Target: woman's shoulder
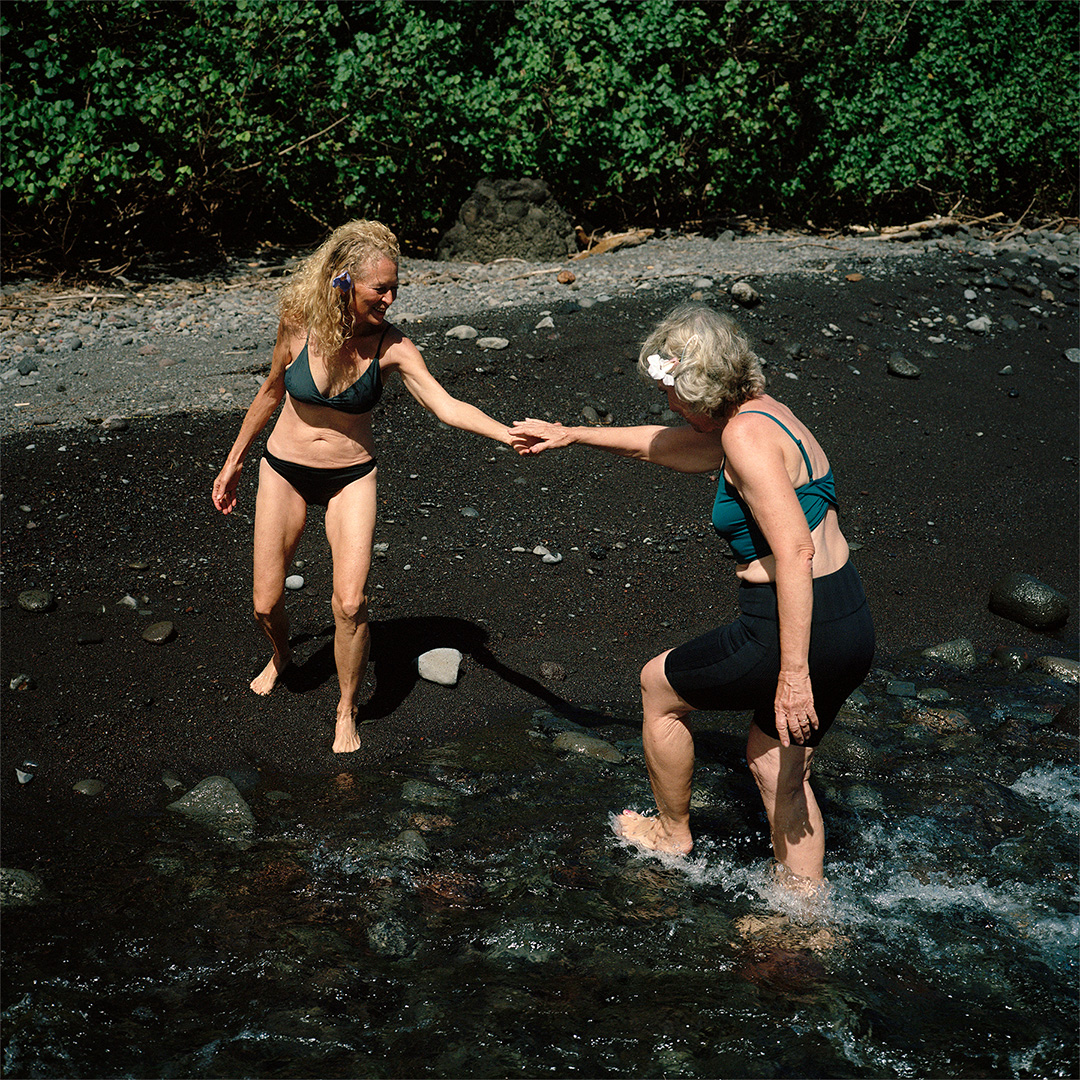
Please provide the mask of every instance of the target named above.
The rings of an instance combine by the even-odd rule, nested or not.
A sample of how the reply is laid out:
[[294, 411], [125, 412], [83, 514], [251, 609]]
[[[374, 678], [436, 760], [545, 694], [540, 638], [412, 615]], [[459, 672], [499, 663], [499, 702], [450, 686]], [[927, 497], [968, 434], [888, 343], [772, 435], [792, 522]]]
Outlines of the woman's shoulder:
[[416, 345], [397, 327], [387, 322], [381, 338], [381, 345], [379, 349], [380, 360], [391, 366], [407, 364], [418, 360], [422, 362], [422, 357]]

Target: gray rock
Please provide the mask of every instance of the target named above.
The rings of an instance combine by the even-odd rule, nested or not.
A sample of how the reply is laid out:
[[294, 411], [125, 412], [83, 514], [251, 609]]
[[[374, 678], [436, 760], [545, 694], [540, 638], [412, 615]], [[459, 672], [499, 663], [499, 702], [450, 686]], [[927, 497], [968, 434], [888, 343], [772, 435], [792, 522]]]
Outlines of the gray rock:
[[1032, 663], [1032, 667], [1045, 673], [1061, 681], [1073, 684], [1080, 683], [1080, 662], [1066, 658], [1051, 656], [1040, 656]]
[[476, 345], [481, 348], [491, 350], [501, 350], [507, 348], [509, 344], [509, 340], [501, 337], [491, 337], [477, 338]]
[[1023, 649], [999, 646], [992, 652], [992, 660], [1000, 666], [1014, 673], [1019, 673], [1029, 666], [1032, 658], [1028, 652]]
[[978, 661], [974, 647], [968, 639], [958, 639], [953, 641], [943, 643], [923, 650], [922, 656], [946, 663], [961, 669], [969, 669], [977, 665]]
[[1071, 348], [1066, 350], [1065, 351], [1065, 356], [1068, 361], [1072, 363], [1080, 364], [1080, 348]]
[[1033, 577], [1022, 573], [1011, 573], [997, 583], [990, 592], [989, 605], [990, 611], [1033, 629], [1042, 630], [1058, 629], [1067, 622], [1069, 615], [1069, 602], [1063, 594]]
[[154, 623], [145, 630], [142, 635], [143, 639], [150, 643], [160, 645], [170, 641], [175, 634], [175, 629], [174, 625], [171, 621], [165, 620]]
[[85, 779], [77, 782], [73, 786], [73, 791], [80, 794], [92, 797], [99, 795], [105, 790], [105, 786], [103, 782], [97, 779]]
[[624, 755], [608, 742], [591, 736], [572, 732], [563, 732], [555, 737], [553, 744], [556, 749], [568, 751], [580, 754], [600, 760], [617, 763], [624, 762]]
[[19, 606], [24, 610], [30, 612], [46, 612], [52, 610], [55, 605], [55, 599], [52, 593], [46, 590], [34, 589], [28, 589], [19, 593], [17, 599]]
[[108, 431], [126, 431], [129, 427], [129, 421], [121, 416], [114, 415], [108, 417], [102, 421], [102, 428]]
[[733, 300], [742, 307], [753, 307], [757, 305], [761, 302], [761, 296], [749, 283], [742, 281], [733, 284], [730, 290], [730, 294]]
[[887, 369], [889, 373], [898, 377], [916, 379], [920, 377], [921, 373], [920, 369], [899, 353], [894, 353], [888, 358], [887, 365]]
[[886, 689], [886, 693], [891, 696], [904, 697], [915, 697], [917, 691], [916, 690], [915, 684], [907, 681], [892, 679], [887, 684]]
[[424, 679], [441, 685], [452, 686], [456, 684], [458, 680], [462, 655], [457, 649], [447, 647], [430, 650], [418, 657], [417, 663], [419, 675]]
[[237, 848], [245, 849], [251, 846], [254, 839], [256, 822], [250, 808], [231, 781], [221, 776], [210, 776], [202, 781], [182, 798], [168, 805], [167, 809], [184, 816], [218, 836], [222, 840]]
[[981, 334], [985, 334], [989, 332], [992, 323], [989, 317], [984, 315], [971, 320], [965, 324], [965, 328], [973, 333]]
[[299, 574], [287, 576], [284, 583], [286, 590], [295, 591], [302, 589], [305, 583], [304, 578]]
[[44, 894], [44, 886], [40, 878], [28, 871], [11, 868], [0, 868], [0, 909], [31, 907], [41, 902]]
[[445, 337], [461, 340], [470, 340], [478, 337], [478, 332], [473, 327], [466, 325], [457, 325], [446, 332]]

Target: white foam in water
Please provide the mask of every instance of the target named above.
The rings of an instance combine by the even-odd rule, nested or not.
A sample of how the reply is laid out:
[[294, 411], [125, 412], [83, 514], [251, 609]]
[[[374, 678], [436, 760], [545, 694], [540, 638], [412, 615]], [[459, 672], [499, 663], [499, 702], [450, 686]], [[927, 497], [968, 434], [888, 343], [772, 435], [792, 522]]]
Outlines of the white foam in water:
[[1074, 766], [1065, 767], [1039, 766], [1026, 771], [1014, 783], [1011, 788], [1022, 796], [1034, 799], [1047, 808], [1063, 816], [1080, 817], [1080, 767]]

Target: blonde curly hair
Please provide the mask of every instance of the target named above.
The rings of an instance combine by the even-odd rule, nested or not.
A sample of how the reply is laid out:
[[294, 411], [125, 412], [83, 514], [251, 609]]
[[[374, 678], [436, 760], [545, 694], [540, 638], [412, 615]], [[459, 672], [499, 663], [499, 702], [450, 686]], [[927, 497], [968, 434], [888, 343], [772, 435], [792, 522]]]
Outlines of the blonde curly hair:
[[348, 310], [349, 293], [332, 286], [333, 279], [347, 270], [354, 282], [380, 258], [385, 257], [397, 264], [400, 260], [400, 249], [394, 233], [380, 222], [361, 219], [351, 221], [337, 228], [323, 244], [303, 262], [291, 277], [280, 298], [279, 313], [282, 320], [299, 329], [304, 328], [317, 344], [319, 352], [326, 357], [335, 356], [353, 329]]
[[766, 383], [760, 360], [755, 354], [747, 337], [733, 319], [702, 304], [685, 303], [675, 308], [661, 321], [644, 342], [639, 357], [639, 371], [649, 377], [647, 357], [656, 353], [664, 359], [676, 358], [680, 361], [672, 371], [676, 396], [695, 411], [720, 419], [730, 416], [745, 402], [764, 393]]

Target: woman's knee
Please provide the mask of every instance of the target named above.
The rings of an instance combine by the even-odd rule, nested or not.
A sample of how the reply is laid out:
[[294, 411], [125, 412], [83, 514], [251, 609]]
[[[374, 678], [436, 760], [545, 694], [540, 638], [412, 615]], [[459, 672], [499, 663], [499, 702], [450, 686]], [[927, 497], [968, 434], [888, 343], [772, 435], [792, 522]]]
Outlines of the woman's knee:
[[645, 664], [640, 673], [640, 685], [643, 694], [653, 694], [668, 695], [676, 700], [678, 696], [668, 682], [665, 667], [667, 652], [653, 658]]
[[368, 599], [365, 590], [355, 590], [343, 591], [335, 588], [332, 598], [332, 608], [336, 618], [350, 623], [359, 624], [368, 622]]

